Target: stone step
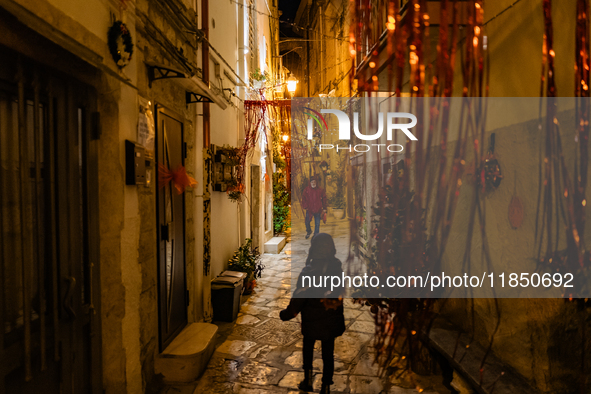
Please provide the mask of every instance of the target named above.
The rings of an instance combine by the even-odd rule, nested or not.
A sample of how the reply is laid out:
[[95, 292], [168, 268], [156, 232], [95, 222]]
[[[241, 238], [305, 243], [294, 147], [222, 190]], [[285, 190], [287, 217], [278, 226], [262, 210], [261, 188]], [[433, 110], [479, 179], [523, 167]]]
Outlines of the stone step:
[[218, 328], [216, 325], [207, 323], [193, 323], [185, 327], [181, 332], [160, 355], [157, 356], [155, 362], [155, 370], [157, 374], [162, 374], [165, 383], [169, 384], [180, 383], [188, 383], [196, 381], [200, 376], [209, 362], [209, 360], [215, 349], [215, 338]]
[[266, 253], [275, 254], [279, 254], [285, 245], [286, 243], [286, 239], [283, 235], [278, 237], [274, 237], [264, 244], [264, 252]]

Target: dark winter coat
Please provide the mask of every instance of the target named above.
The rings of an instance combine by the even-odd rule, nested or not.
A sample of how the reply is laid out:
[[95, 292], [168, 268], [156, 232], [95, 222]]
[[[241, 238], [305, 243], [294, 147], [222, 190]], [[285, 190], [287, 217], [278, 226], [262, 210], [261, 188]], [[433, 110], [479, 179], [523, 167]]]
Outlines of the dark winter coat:
[[345, 329], [344, 311], [342, 301], [338, 299], [342, 289], [337, 289], [332, 293], [327, 293], [325, 289], [313, 287], [302, 287], [302, 277], [307, 275], [312, 277], [327, 276], [342, 276], [342, 269], [341, 262], [335, 257], [334, 242], [328, 234], [320, 234], [315, 236], [312, 240], [312, 245], [310, 249], [306, 267], [302, 271], [298, 279], [298, 286], [287, 308], [280, 313], [280, 318], [285, 321], [294, 318], [298, 313], [302, 314], [301, 330], [304, 337], [319, 340], [332, 338], [340, 336], [344, 333]]

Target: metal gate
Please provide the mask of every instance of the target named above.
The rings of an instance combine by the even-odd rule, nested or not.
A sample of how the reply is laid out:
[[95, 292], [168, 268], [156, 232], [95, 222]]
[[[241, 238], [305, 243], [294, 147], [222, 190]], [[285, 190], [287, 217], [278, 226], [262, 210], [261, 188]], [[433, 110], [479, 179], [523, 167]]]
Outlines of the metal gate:
[[100, 315], [98, 307], [100, 297], [98, 265], [98, 194], [97, 143], [93, 138], [92, 120], [96, 106], [96, 95], [92, 88], [0, 45], [0, 216], [0, 393], [102, 393]]

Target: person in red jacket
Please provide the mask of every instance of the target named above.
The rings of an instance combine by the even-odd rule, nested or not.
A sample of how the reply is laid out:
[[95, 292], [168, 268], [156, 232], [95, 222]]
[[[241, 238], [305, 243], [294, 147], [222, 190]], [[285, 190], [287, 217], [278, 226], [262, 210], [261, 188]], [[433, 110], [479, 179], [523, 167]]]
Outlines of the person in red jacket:
[[319, 234], [321, 215], [327, 211], [327, 200], [325, 192], [318, 184], [318, 176], [316, 175], [311, 178], [309, 185], [304, 189], [301, 206], [306, 210], [305, 224], [307, 232], [306, 239], [308, 239], [312, 233], [311, 226], [312, 217], [314, 218], [315, 224], [314, 235]]

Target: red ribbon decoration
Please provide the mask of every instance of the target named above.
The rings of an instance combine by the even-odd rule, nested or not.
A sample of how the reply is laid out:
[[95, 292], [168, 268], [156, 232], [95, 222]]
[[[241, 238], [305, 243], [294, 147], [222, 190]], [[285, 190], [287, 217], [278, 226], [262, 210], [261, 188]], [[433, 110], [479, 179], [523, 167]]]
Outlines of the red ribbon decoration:
[[187, 186], [194, 187], [198, 184], [196, 180], [187, 174], [185, 167], [180, 164], [175, 170], [171, 170], [159, 163], [158, 165], [159, 183], [159, 189], [165, 187], [168, 183], [172, 181], [177, 194], [182, 194]]

